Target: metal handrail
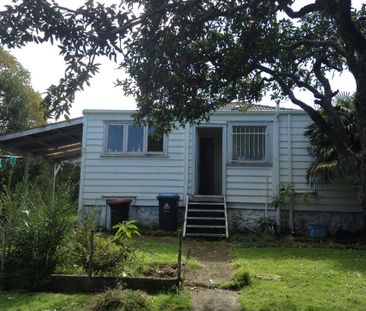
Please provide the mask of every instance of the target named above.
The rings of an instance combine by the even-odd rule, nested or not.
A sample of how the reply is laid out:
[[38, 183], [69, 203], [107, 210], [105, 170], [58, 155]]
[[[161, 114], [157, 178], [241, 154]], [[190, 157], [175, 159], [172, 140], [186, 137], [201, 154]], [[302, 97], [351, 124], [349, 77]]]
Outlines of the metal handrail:
[[224, 195], [224, 205], [225, 221], [225, 233], [227, 239], [229, 237], [228, 228], [227, 210], [226, 199], [226, 195]]
[[183, 232], [183, 237], [187, 236], [186, 235], [186, 230], [187, 222], [188, 212], [189, 198], [189, 194], [186, 194], [186, 198], [185, 213], [184, 219]]

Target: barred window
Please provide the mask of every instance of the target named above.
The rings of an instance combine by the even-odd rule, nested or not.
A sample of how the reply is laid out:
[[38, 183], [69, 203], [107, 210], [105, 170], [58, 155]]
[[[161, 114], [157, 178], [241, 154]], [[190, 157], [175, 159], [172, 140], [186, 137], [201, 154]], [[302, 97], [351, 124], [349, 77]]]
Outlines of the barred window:
[[233, 126], [232, 139], [232, 161], [264, 161], [266, 157], [266, 126]]

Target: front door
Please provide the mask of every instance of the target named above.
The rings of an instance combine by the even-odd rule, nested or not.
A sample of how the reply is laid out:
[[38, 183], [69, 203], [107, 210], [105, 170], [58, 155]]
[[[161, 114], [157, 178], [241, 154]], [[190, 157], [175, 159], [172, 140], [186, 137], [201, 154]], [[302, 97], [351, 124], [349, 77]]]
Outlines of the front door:
[[198, 180], [198, 186], [197, 193], [201, 195], [222, 195], [222, 128], [215, 128], [211, 127], [209, 128], [198, 128], [197, 137], [198, 135], [198, 155], [197, 157], [198, 161], [197, 166]]

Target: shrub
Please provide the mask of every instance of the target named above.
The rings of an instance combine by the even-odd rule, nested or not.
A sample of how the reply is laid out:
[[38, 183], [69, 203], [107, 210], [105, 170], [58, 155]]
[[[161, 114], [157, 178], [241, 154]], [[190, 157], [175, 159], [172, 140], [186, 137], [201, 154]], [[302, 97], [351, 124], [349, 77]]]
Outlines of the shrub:
[[147, 295], [144, 292], [140, 291], [125, 290], [123, 294], [123, 297], [121, 306], [120, 311], [150, 311], [151, 309], [151, 302]]
[[151, 311], [151, 302], [149, 298], [146, 294], [141, 291], [125, 290], [109, 290], [104, 293], [95, 297], [89, 310], [96, 311]]
[[[90, 231], [80, 226], [80, 224], [75, 224], [74, 229], [70, 233], [62, 248], [59, 252], [64, 260], [59, 264], [58, 273], [87, 274], [89, 263], [89, 251]], [[97, 275], [113, 275], [118, 274], [123, 271], [123, 266], [127, 259], [131, 256], [132, 252], [126, 252], [124, 248], [114, 243], [111, 237], [97, 231], [94, 236], [93, 274]]]
[[234, 271], [233, 276], [231, 281], [223, 284], [221, 287], [225, 289], [239, 290], [244, 288], [250, 285], [251, 283], [251, 278], [250, 274], [246, 268], [247, 267], [242, 267]]
[[115, 311], [120, 310], [121, 302], [123, 298], [122, 297], [122, 291], [118, 290], [109, 290], [104, 293], [96, 296], [93, 300], [90, 310], [95, 311]]
[[75, 208], [69, 198], [68, 186], [60, 186], [53, 199], [51, 190], [32, 183], [26, 187], [24, 184], [19, 184], [12, 192], [8, 188], [1, 194], [0, 201], [1, 215], [2, 213], [1, 229], [6, 236], [6, 242], [4, 267], [7, 275], [19, 276], [25, 278], [33, 283], [38, 281], [55, 270], [57, 260], [56, 251], [62, 242], [71, 221], [71, 216]]

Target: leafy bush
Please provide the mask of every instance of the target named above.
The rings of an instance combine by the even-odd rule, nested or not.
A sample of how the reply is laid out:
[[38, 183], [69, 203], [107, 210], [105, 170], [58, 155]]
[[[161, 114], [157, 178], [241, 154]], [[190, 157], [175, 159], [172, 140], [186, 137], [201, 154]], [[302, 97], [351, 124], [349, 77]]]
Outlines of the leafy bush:
[[249, 271], [245, 268], [247, 267], [242, 267], [234, 271], [233, 276], [231, 281], [229, 282], [224, 283], [221, 287], [226, 289], [239, 290], [251, 285], [251, 277]]
[[[116, 226], [118, 229], [114, 237], [98, 232], [94, 233], [93, 244], [94, 244], [93, 265], [93, 273], [97, 275], [114, 275], [123, 273], [127, 259], [131, 260], [135, 253], [135, 251], [131, 243], [131, 239], [133, 235], [138, 234], [137, 228], [134, 221], [127, 221]], [[60, 257], [65, 258], [59, 265], [57, 272], [62, 273], [81, 274], [85, 274], [88, 270], [90, 259], [90, 246], [91, 230], [96, 230], [96, 222], [95, 213], [91, 212], [83, 219], [82, 224], [78, 221], [74, 224], [63, 246], [59, 251]]]
[[102, 294], [95, 297], [89, 310], [96, 311], [151, 311], [151, 302], [147, 295], [141, 291], [123, 290], [109, 290]]
[[42, 187], [32, 184], [27, 186], [23, 184], [18, 184], [12, 192], [8, 188], [0, 195], [0, 205], [2, 218], [1, 225], [1, 231], [5, 236], [4, 271], [8, 274], [23, 277], [33, 282], [40, 280], [45, 276], [53, 272], [56, 266], [57, 258], [56, 252], [62, 242], [71, 222], [71, 216], [75, 208], [69, 198], [68, 186], [60, 186], [54, 197], [50, 188]]

